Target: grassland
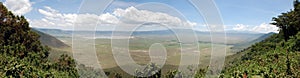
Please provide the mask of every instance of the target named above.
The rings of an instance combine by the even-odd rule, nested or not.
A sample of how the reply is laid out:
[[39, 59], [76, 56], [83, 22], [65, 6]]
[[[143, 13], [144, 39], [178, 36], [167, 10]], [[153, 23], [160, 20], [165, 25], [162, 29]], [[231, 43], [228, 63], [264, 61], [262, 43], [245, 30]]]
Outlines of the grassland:
[[[129, 51], [131, 56], [135, 62], [141, 65], [144, 65], [150, 63], [149, 48], [152, 44], [157, 43], [161, 43], [165, 48], [167, 52], [167, 55], [165, 64], [162, 68], [162, 73], [164, 74], [171, 70], [177, 69], [180, 64], [180, 59], [182, 55], [187, 56], [194, 56], [195, 53], [181, 53], [181, 48], [180, 44], [182, 44], [175, 39], [172, 39], [164, 40], [157, 38], [144, 38], [134, 37], [136, 38], [131, 38], [129, 41]], [[104, 71], [111, 72], [119, 73], [123, 75], [125, 77], [131, 77], [126, 72], [122, 71], [122, 70], [117, 64], [114, 58], [111, 47], [111, 39], [96, 39], [95, 42], [96, 53], [98, 57], [98, 60]], [[199, 68], [205, 68], [209, 65], [211, 57], [212, 45], [216, 46], [214, 47], [215, 49], [222, 48], [217, 46], [223, 46], [225, 45], [227, 50], [227, 55], [230, 55], [235, 54], [229, 49], [234, 46], [223, 44], [219, 44], [215, 43], [214, 44], [205, 42], [198, 42], [198, 44], [194, 45], [192, 43], [190, 47], [197, 47], [194, 49], [192, 49], [196, 51], [189, 51], [192, 52], [200, 52], [198, 56], [200, 57], [199, 64]], [[52, 52], [50, 55], [51, 59], [55, 58], [56, 57], [62, 53], [72, 54], [72, 48], [61, 48], [63, 49], [58, 48], [54, 48], [53, 50], [52, 48]], [[70, 37], [59, 37], [58, 39], [62, 40], [65, 43], [71, 46], [72, 42]], [[87, 47], [83, 46], [81, 47], [84, 48], [88, 49]], [[83, 40], [82, 44], [86, 43]], [[189, 60], [181, 60], [184, 61], [191, 61]], [[85, 50], [88, 51], [93, 51], [91, 50]], [[125, 64], [128, 65], [132, 65], [130, 64]], [[85, 56], [88, 57], [90, 56]]]
[[[181, 53], [181, 50], [180, 43], [174, 40], [167, 40], [167, 41], [155, 39], [151, 39], [135, 38], [136, 39], [131, 39], [129, 43], [129, 51], [131, 56], [135, 62], [141, 65], [144, 65], [150, 63], [149, 51], [148, 50], [152, 43], [161, 43], [166, 48], [167, 54], [166, 61], [164, 67], [162, 68], [162, 72], [163, 74], [166, 73], [171, 70], [177, 69], [180, 64], [180, 59], [182, 55], [187, 56], [194, 56], [193, 53]], [[99, 60], [102, 67], [105, 71], [113, 72], [117, 72], [122, 74], [129, 75], [127, 74], [119, 68], [113, 56], [113, 54], [111, 48], [111, 43], [110, 45], [111, 40], [109, 39], [97, 39], [96, 42], [96, 49], [97, 55], [99, 59], [97, 60]], [[194, 52], [199, 52], [200, 50], [200, 56], [199, 54], [200, 59], [199, 63], [200, 62], [199, 66], [200, 68], [204, 68], [208, 66], [210, 62], [211, 54], [211, 45], [213, 44], [207, 43], [199, 43], [198, 46], [200, 48], [195, 50], [199, 50]], [[234, 53], [230, 53], [230, 47], [233, 47], [231, 46], [227, 46], [228, 53], [226, 54], [232, 54]], [[218, 45], [225, 45], [223, 44], [214, 44], [215, 48], [219, 48]], [[181, 60], [184, 61], [190, 61], [188, 60]]]

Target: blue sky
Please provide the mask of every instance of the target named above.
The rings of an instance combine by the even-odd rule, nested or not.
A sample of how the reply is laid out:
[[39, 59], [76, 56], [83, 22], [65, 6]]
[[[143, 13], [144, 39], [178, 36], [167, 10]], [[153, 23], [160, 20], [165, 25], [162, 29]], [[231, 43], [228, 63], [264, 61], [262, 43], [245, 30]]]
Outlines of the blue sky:
[[[280, 13], [289, 11], [293, 7], [292, 4], [293, 4], [292, 0], [215, 0], [215, 4], [216, 4], [220, 12], [227, 30], [246, 31], [261, 32], [263, 33], [275, 31], [276, 27], [269, 24], [272, 18], [280, 14]], [[73, 16], [81, 16], [77, 14], [80, 5], [83, 0], [0, 0], [2, 2], [11, 10], [17, 14], [25, 16], [31, 23], [32, 27], [45, 28], [49, 28], [68, 29], [67, 25], [61, 25], [67, 22], [57, 22], [60, 21], [67, 21], [63, 18], [70, 18]], [[205, 28], [204, 24], [203, 19], [196, 9], [194, 8], [188, 0], [116, 0], [106, 9], [104, 14], [108, 13], [107, 15], [103, 15], [103, 20], [105, 20], [116, 19], [112, 16], [118, 17], [112, 13], [118, 8], [125, 11], [127, 9], [131, 6], [133, 6], [145, 3], [154, 2], [165, 4], [173, 8], [181, 13], [187, 20], [180, 20], [184, 23], [187, 23], [194, 26], [194, 28], [198, 28], [200, 30], [204, 30]], [[151, 6], [152, 10], [149, 14], [154, 14], [157, 12], [161, 12], [170, 15], [165, 18], [177, 17], [179, 15], [171, 11], [168, 14], [168, 11], [161, 11], [159, 7]], [[54, 14], [59, 16], [46, 16], [47, 12]], [[107, 24], [101, 28], [105, 28], [112, 29], [110, 28], [114, 26], [110, 26]], [[145, 10], [149, 10], [141, 8], [134, 7], [138, 11]], [[43, 24], [41, 24], [47, 21], [49, 25]], [[84, 16], [91, 17], [93, 16], [81, 15]], [[154, 18], [153, 17], [154, 21], [159, 21]], [[61, 16], [60, 18], [56, 18], [55, 17]], [[18, 6], [20, 8], [14, 8]], [[55, 20], [54, 20], [50, 18], [55, 18]], [[196, 25], [192, 24], [196, 22]], [[257, 30], [258, 28], [263, 30]], [[28, 5], [23, 5], [25, 3]], [[180, 16], [178, 18], [182, 19]], [[173, 19], [169, 21], [174, 21]], [[39, 25], [44, 25], [40, 27]], [[192, 22], [188, 23], [187, 21]], [[111, 22], [108, 23], [111, 24]]]

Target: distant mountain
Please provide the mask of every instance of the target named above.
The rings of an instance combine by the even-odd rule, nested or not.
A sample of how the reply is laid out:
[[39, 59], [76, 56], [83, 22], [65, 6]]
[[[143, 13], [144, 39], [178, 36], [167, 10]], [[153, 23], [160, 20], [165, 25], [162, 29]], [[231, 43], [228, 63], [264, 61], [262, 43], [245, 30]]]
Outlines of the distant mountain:
[[[201, 31], [189, 29], [176, 29], [170, 30], [172, 29], [162, 30], [157, 30], [141, 31], [133, 31], [135, 32], [127, 31], [76, 31], [66, 30], [54, 29], [38, 28], [33, 28], [35, 29], [42, 32], [49, 34], [53, 36], [72, 36], [72, 33], [75, 32], [77, 33], [75, 34], [83, 34], [93, 32], [97, 33], [95, 34], [98, 35], [102, 35], [109, 36], [113, 34], [116, 35], [122, 35], [130, 33], [131, 34], [136, 36], [139, 35], [172, 35], [176, 33], [174, 32], [179, 33], [191, 33], [189, 32], [193, 31], [197, 34], [210, 34], [210, 32], [208, 31]], [[239, 35], [237, 36], [245, 35], [250, 36], [250, 35], [252, 36], [263, 35], [263, 33], [247, 32], [230, 31], [232, 30], [228, 31], [226, 31], [227, 35], [230, 36], [235, 36]], [[222, 34], [224, 33], [219, 33]]]
[[277, 34], [273, 32], [269, 32], [271, 33], [268, 33], [264, 35], [260, 36], [260, 37], [248, 43], [252, 43], [253, 44], [264, 40], [274, 34]]
[[39, 31], [40, 30], [32, 29], [32, 31], [33, 31], [40, 35], [40, 38], [39, 39], [43, 45], [48, 45], [46, 46], [57, 48], [68, 47], [68, 45], [67, 45], [61, 41], [54, 37], [50, 35]]
[[33, 28], [31, 29], [37, 30], [41, 32], [49, 34], [49, 35], [57, 37], [58, 35], [59, 37], [66, 36], [71, 36], [72, 35], [72, 31], [62, 30], [58, 29], [54, 29], [40, 28]]
[[[69, 30], [51, 29], [47, 29], [35, 28], [35, 29], [40, 31], [51, 35], [57, 38], [60, 37], [72, 37], [72, 33], [75, 33], [76, 35], [77, 36], [85, 38], [90, 38], [91, 34], [91, 33], [95, 33], [95, 38], [111, 38], [113, 34], [115, 38], [116, 37], [121, 37], [126, 36], [129, 34], [132, 36], [136, 37], [147, 38], [155, 39], [159, 39], [163, 40], [172, 39], [176, 38], [176, 36], [182, 36], [185, 38], [190, 39], [194, 38], [195, 35], [191, 33], [195, 33], [198, 39], [198, 41], [203, 42], [212, 42], [211, 39], [211, 33], [208, 31], [201, 31], [189, 29], [177, 29], [169, 30], [171, 29], [163, 30], [158, 30], [140, 31], [133, 31], [135, 32], [127, 31], [73, 31]], [[235, 44], [246, 43], [252, 41], [265, 34], [262, 33], [258, 33], [246, 32], [241, 33], [237, 32], [227, 32], [226, 30], [227, 44], [233, 45]], [[215, 37], [221, 37], [225, 34], [223, 33], [217, 33], [213, 34], [218, 36]], [[216, 40], [218, 41], [214, 41], [214, 43], [221, 43], [224, 41], [220, 40]]]
[[235, 44], [234, 45], [233, 49], [237, 49], [239, 51], [242, 49], [244, 49], [251, 46], [252, 45], [256, 43], [260, 42], [273, 35], [273, 34], [277, 34], [273, 32], [271, 32], [266, 34], [265, 34], [259, 37], [254, 40], [247, 42]]

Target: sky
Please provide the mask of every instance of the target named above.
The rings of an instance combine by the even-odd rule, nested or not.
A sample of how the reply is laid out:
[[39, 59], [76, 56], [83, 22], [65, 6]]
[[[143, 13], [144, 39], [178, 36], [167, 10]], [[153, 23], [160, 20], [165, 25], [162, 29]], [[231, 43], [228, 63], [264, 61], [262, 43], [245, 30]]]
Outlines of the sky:
[[[92, 13], [80, 13], [79, 10], [82, 4], [82, 0], [0, 0], [12, 12], [17, 15], [24, 15], [30, 23], [30, 26], [36, 28], [45, 28], [58, 29], [69, 30], [73, 29], [74, 24], [78, 25], [78, 28], [85, 30], [94, 27], [96, 23], [96, 29], [108, 30], [112, 30], [116, 27], [122, 27], [123, 30], [131, 26], [136, 25], [147, 22], [144, 29], [157, 29], [154, 27], [160, 27], [156, 25], [163, 25], [182, 28], [192, 28], [196, 30], [203, 31], [208, 31], [207, 27], [202, 15], [196, 9], [188, 0], [115, 0], [106, 8], [104, 12], [100, 14]], [[275, 26], [268, 24], [272, 22], [272, 17], [275, 17], [284, 12], [290, 11], [293, 7], [293, 0], [214, 0], [215, 3], [219, 11], [223, 21], [226, 30], [240, 31], [245, 32], [256, 32], [260, 33], [277, 32], [278, 28]], [[101, 5], [101, 3], [92, 3], [89, 5], [94, 6]], [[149, 26], [154, 26], [152, 28]]]

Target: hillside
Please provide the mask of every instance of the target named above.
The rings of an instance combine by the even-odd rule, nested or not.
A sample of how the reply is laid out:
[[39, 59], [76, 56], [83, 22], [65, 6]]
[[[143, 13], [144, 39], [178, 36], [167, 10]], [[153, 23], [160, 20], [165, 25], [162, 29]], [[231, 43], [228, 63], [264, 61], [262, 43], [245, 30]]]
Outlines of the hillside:
[[33, 32], [35, 32], [40, 35], [39, 41], [40, 40], [42, 44], [50, 47], [59, 48], [70, 47], [64, 43], [56, 38], [50, 35], [39, 31], [35, 29], [32, 29]]
[[[284, 41], [280, 36], [280, 34], [275, 34], [260, 42], [253, 45], [247, 49], [234, 55], [228, 56], [226, 59], [225, 70], [223, 70], [223, 75], [221, 76], [230, 77], [241, 77], [245, 76], [250, 77], [284, 77], [288, 76], [293, 77], [299, 77], [300, 72], [297, 71], [300, 67], [299, 63], [300, 53], [297, 51], [287, 48], [287, 46], [294, 47], [298, 45], [293, 45], [290, 43], [297, 43], [297, 41], [299, 45], [300, 36], [299, 32], [295, 37], [291, 39], [286, 43], [284, 43]], [[288, 74], [288, 70], [293, 74]], [[286, 45], [282, 47], [281, 45]], [[290, 69], [287, 68], [290, 67]]]
[[241, 78], [300, 78], [300, 71], [299, 73], [300, 65], [300, 29], [300, 23], [299, 19], [300, 15], [300, 2], [297, 0], [294, 3], [294, 9], [286, 13], [283, 13], [277, 17], [274, 17], [273, 20], [274, 22], [270, 24], [276, 25], [279, 29], [279, 34], [274, 34], [260, 42], [256, 43], [248, 48], [242, 51], [237, 53], [237, 54], [226, 57], [225, 68], [222, 72], [221, 77], [220, 75], [221, 78], [225, 77], [226, 78], [230, 77]]
[[[45, 46], [43, 46], [39, 40], [40, 35], [33, 31], [32, 31], [27, 20], [26, 20], [24, 16], [19, 16], [15, 15], [10, 11], [8, 11], [6, 7], [0, 1], [0, 58], [0, 78], [40, 78], [38, 77], [46, 78], [51, 77], [49, 78], [66, 77], [76, 78], [80, 76], [79, 75], [75, 67], [76, 65], [74, 59], [65, 54], [60, 56], [57, 61], [50, 62], [50, 60], [48, 60], [49, 52], [49, 47]], [[49, 35], [45, 37], [45, 34], [42, 34], [43, 38], [50, 39], [51, 39]]]

